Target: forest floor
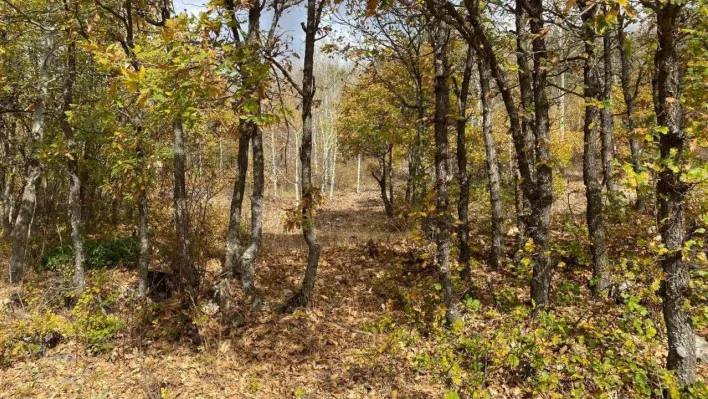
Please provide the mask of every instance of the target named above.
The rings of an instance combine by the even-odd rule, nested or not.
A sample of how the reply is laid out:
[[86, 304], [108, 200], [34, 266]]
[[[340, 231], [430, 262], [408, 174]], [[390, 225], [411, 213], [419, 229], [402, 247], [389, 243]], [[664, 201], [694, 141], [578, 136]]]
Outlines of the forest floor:
[[[594, 397], [596, 392], [637, 393], [641, 389], [621, 375], [630, 372], [619, 367], [607, 387], [594, 380], [594, 364], [585, 363], [580, 370], [564, 370], [573, 366], [570, 354], [575, 352], [600, 359], [629, 358], [625, 366], [640, 364], [646, 369], [652, 387], [661, 379], [653, 365], [663, 364], [664, 348], [651, 334], [631, 336], [614, 331], [627, 311], [613, 302], [588, 299], [587, 270], [569, 267], [560, 269], [564, 286], [556, 290], [556, 317], [523, 326], [529, 315], [522, 309], [528, 298], [525, 272], [491, 272], [480, 266], [473, 268], [473, 286], [467, 289], [460, 283], [457, 290], [465, 302], [466, 325], [448, 330], [440, 327], [440, 302], [435, 272], [429, 261], [433, 246], [414, 238], [385, 216], [377, 192], [371, 189], [358, 195], [349, 193], [326, 202], [318, 214], [317, 229], [322, 248], [315, 300], [309, 309], [285, 316], [274, 311], [298, 286], [305, 266], [306, 250], [299, 231], [285, 232], [282, 226], [283, 211], [292, 201], [267, 200], [262, 257], [257, 269], [257, 284], [265, 299], [265, 308], [257, 313], [249, 311], [242, 296], [237, 301], [242, 308], [239, 319], [226, 329], [219, 323], [215, 310], [203, 305], [204, 319], [197, 323], [203, 341], [200, 346], [167, 339], [130, 327], [138, 317], [132, 304], [124, 303], [115, 309], [125, 324], [110, 345], [98, 353], [86, 350], [86, 344], [66, 333], [55, 345], [45, 345], [33, 355], [4, 362], [0, 372], [0, 398], [40, 397], [73, 398], [436, 398], [457, 398], [452, 393], [467, 386], [483, 387], [486, 397], [563, 397], [575, 388], [588, 390], [584, 397]], [[0, 328], [9, 330], [21, 325], [27, 330], [37, 318], [37, 310], [12, 305], [15, 289], [0, 284]], [[104, 272], [100, 281], [109, 281], [119, 297], [136, 283], [134, 270], [117, 269]], [[599, 349], [577, 338], [578, 334], [615, 340], [624, 337], [620, 343]], [[532, 369], [551, 370], [551, 387], [541, 384]], [[208, 262], [208, 280], [212, 282], [221, 262], [216, 257]], [[648, 313], [631, 321], [659, 319], [657, 306], [647, 306]], [[73, 318], [71, 310], [55, 310], [60, 320]], [[628, 353], [617, 349], [631, 344], [636, 348]], [[17, 349], [4, 348], [6, 358]], [[652, 327], [642, 324], [639, 328], [644, 333]], [[703, 365], [702, 381], [708, 374]], [[542, 393], [547, 389], [561, 395]], [[539, 345], [532, 352], [527, 345]], [[7, 256], [6, 246], [0, 256]]]

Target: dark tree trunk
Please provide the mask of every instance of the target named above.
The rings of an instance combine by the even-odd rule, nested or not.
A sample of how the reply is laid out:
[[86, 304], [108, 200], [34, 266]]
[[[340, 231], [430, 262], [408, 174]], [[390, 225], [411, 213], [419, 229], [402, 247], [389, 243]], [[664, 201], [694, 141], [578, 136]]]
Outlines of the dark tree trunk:
[[[632, 75], [631, 61], [628, 54], [630, 49], [627, 47], [631, 44], [627, 41], [627, 34], [624, 29], [625, 19], [621, 14], [618, 23], [618, 45], [620, 57], [620, 81], [626, 108], [625, 119], [626, 128], [630, 135], [630, 142], [631, 160], [634, 173], [638, 174], [642, 172], [641, 155], [642, 151], [640, 141], [640, 139], [634, 131], [635, 128], [634, 119], [635, 102], [638, 91], [632, 84]], [[642, 212], [646, 207], [646, 200], [645, 195], [639, 187], [637, 187], [635, 205], [635, 209]], [[637, 85], [640, 83], [638, 78]]]
[[392, 217], [394, 214], [394, 209], [392, 200], [389, 197], [389, 189], [388, 176], [390, 175], [389, 171], [389, 167], [387, 159], [387, 155], [392, 151], [392, 146], [389, 146], [389, 150], [383, 154], [379, 160], [380, 166], [380, 176], [377, 176], [376, 173], [372, 172], [372, 176], [377, 182], [380, 188], [382, 201], [383, 201], [384, 205], [385, 212], [388, 217]]
[[492, 131], [492, 114], [491, 95], [489, 70], [484, 61], [480, 60], [478, 65], [480, 80], [480, 94], [482, 109], [482, 130], [486, 156], [487, 173], [490, 192], [490, 198], [492, 217], [491, 248], [489, 256], [489, 265], [493, 270], [500, 267], [503, 254], [503, 244], [504, 240], [503, 231], [503, 219], [501, 198], [500, 177], [496, 152]]
[[[262, 241], [264, 194], [264, 161], [262, 132], [261, 127], [254, 123], [250, 130], [253, 165], [253, 170], [252, 174], [253, 184], [251, 202], [251, 237], [249, 245], [244, 251], [240, 260], [242, 284], [243, 291], [251, 298], [251, 309], [260, 310], [263, 302], [255, 284], [255, 267], [258, 257]], [[260, 27], [260, 20], [264, 4], [263, 0], [255, 0], [249, 10], [249, 28], [247, 44], [253, 48], [261, 48]], [[252, 90], [256, 106], [255, 112], [258, 116], [261, 112], [262, 96], [262, 82], [251, 77], [254, 81]], [[258, 63], [262, 62], [259, 57]]]
[[616, 191], [614, 176], [614, 145], [613, 132], [614, 126], [612, 112], [612, 87], [613, 81], [612, 56], [611, 45], [612, 47], [611, 32], [608, 28], [603, 35], [604, 78], [603, 97], [604, 106], [601, 111], [601, 131], [602, 153], [602, 159], [604, 183], [609, 193]]
[[459, 262], [462, 267], [462, 278], [467, 279], [470, 273], [469, 264], [471, 253], [469, 245], [469, 225], [468, 216], [469, 212], [470, 184], [470, 176], [467, 170], [467, 149], [465, 136], [467, 123], [467, 104], [472, 74], [474, 63], [472, 46], [468, 46], [464, 67], [462, 83], [458, 95], [457, 136], [456, 134], [457, 146], [456, 152], [457, 164], [457, 178], [459, 186], [458, 213], [458, 220]]
[[544, 309], [549, 302], [552, 272], [552, 260], [550, 255], [549, 230], [553, 197], [551, 158], [550, 150], [549, 119], [549, 105], [546, 92], [547, 70], [547, 53], [545, 41], [543, 11], [543, 0], [531, 0], [531, 7], [533, 11], [530, 15], [530, 29], [533, 39], [532, 43], [533, 57], [533, 84], [535, 117], [534, 124], [535, 146], [535, 156], [534, 161], [536, 165], [535, 180], [535, 189], [531, 200], [532, 208], [530, 224], [531, 228], [531, 236], [534, 241], [534, 267], [531, 288], [531, 297], [538, 309]]
[[[63, 102], [60, 123], [62, 130], [67, 141], [68, 151], [67, 167], [69, 184], [68, 199], [68, 217], [71, 229], [71, 237], [74, 256], [74, 287], [77, 295], [81, 294], [85, 286], [84, 271], [84, 255], [82, 231], [82, 207], [80, 195], [81, 189], [81, 184], [79, 172], [79, 153], [72, 128], [67, 113], [71, 111], [71, 107], [73, 100], [73, 89], [76, 76], [76, 43], [72, 40], [67, 47], [67, 75], [64, 82], [63, 93]], [[67, 30], [67, 35], [71, 38], [71, 31]], [[65, 7], [68, 12], [68, 6], [65, 0]]]
[[186, 187], [186, 157], [184, 141], [184, 131], [181, 117], [178, 116], [173, 123], [173, 144], [174, 166], [174, 190], [173, 194], [174, 212], [174, 219], [178, 251], [176, 272], [180, 277], [180, 289], [184, 296], [183, 300], [189, 301], [189, 299], [196, 301], [196, 289], [198, 285], [198, 275], [192, 259], [191, 246], [189, 234], [189, 224], [188, 201]]
[[248, 165], [248, 153], [250, 137], [255, 127], [251, 122], [242, 121], [240, 125], [237, 158], [237, 177], [235, 182], [231, 201], [230, 214], [226, 243], [226, 255], [222, 273], [226, 279], [233, 277], [240, 272], [238, 262], [240, 256], [239, 243], [239, 237], [241, 225], [241, 221], [242, 207], [246, 181]]
[[[535, 184], [535, 142], [533, 127], [534, 123], [534, 104], [532, 80], [532, 75], [529, 70], [528, 52], [524, 45], [525, 26], [527, 22], [527, 15], [520, 0], [516, 0], [515, 11], [516, 45], [517, 49], [516, 54], [518, 69], [518, 78], [519, 82], [521, 127], [524, 139], [524, 152], [530, 166], [529, 173], [530, 184]], [[532, 207], [528, 193], [522, 193], [519, 220], [521, 221], [515, 249], [515, 263], [518, 263], [519, 257], [528, 237]]]
[[524, 196], [530, 200], [532, 211], [529, 225], [531, 237], [534, 243], [534, 271], [531, 286], [532, 299], [539, 310], [544, 308], [548, 302], [551, 278], [551, 261], [548, 230], [552, 200], [552, 172], [550, 154], [548, 103], [546, 92], [547, 67], [542, 2], [538, 0], [531, 1], [530, 7], [533, 58], [533, 90], [535, 119], [533, 130], [535, 137], [535, 159], [531, 160], [526, 149], [526, 136], [523, 130], [519, 110], [514, 101], [511, 87], [507, 84], [505, 76], [482, 23], [477, 2], [465, 2], [468, 14], [466, 19], [461, 16], [455, 6], [449, 2], [439, 3], [435, 0], [427, 0], [428, 8], [434, 13], [440, 14], [443, 9], [458, 30], [469, 44], [473, 45], [476, 53], [486, 61], [495, 80], [508, 115]]
[[263, 218], [264, 184], [264, 161], [262, 135], [262, 131], [258, 126], [254, 126], [251, 139], [253, 156], [253, 188], [251, 200], [251, 238], [249, 246], [245, 249], [241, 257], [241, 270], [242, 286], [245, 293], [251, 297], [251, 308], [255, 310], [261, 309], [263, 303], [260, 295], [255, 286], [255, 267], [262, 240]]
[[659, 146], [662, 161], [675, 166], [679, 169], [664, 167], [659, 173], [657, 187], [658, 212], [657, 219], [662, 240], [667, 252], [661, 256], [661, 264], [665, 274], [661, 290], [664, 318], [667, 326], [668, 344], [667, 370], [675, 370], [677, 379], [681, 385], [690, 385], [696, 383], [696, 345], [694, 331], [689, 315], [685, 307], [689, 288], [691, 265], [682, 256], [687, 230], [685, 219], [685, 197], [689, 189], [689, 184], [682, 180], [686, 164], [684, 151], [687, 139], [686, 132], [682, 129], [683, 111], [681, 105], [681, 66], [677, 50], [677, 44], [680, 32], [679, 19], [683, 5], [671, 3], [660, 3], [655, 10], [657, 19], [658, 47], [655, 54], [656, 75], [657, 123], [667, 131], [660, 135]]
[[446, 320], [450, 325], [459, 318], [455, 299], [452, 290], [450, 258], [450, 247], [451, 221], [447, 183], [449, 173], [448, 166], [448, 127], [449, 95], [448, 78], [449, 70], [447, 53], [449, 36], [449, 30], [443, 20], [437, 20], [435, 27], [433, 49], [434, 53], [435, 101], [434, 129], [435, 145], [435, 197], [436, 227], [436, 254], [444, 302], [446, 307]]
[[601, 98], [600, 83], [597, 76], [598, 68], [595, 50], [596, 34], [592, 24], [598, 11], [599, 5], [591, 5], [584, 2], [578, 4], [581, 11], [587, 10], [582, 14], [583, 26], [583, 39], [585, 44], [584, 83], [585, 110], [584, 129], [584, 151], [583, 174], [587, 199], [586, 217], [591, 245], [591, 250], [593, 265], [593, 292], [604, 296], [608, 287], [607, 266], [608, 261], [606, 252], [605, 233], [603, 221], [602, 186], [598, 175], [597, 154], [597, 132], [599, 112], [596, 104]]
[[20, 204], [12, 232], [12, 246], [9, 266], [10, 272], [10, 282], [14, 284], [21, 283], [24, 274], [26, 245], [29, 238], [30, 228], [33, 217], [37, 199], [37, 190], [42, 173], [42, 163], [36, 158], [35, 149], [40, 143], [44, 135], [46, 107], [50, 80], [50, 71], [54, 48], [54, 41], [53, 32], [47, 31], [42, 39], [41, 63], [39, 67], [39, 83], [37, 89], [37, 93], [34, 103], [35, 108], [33, 113], [31, 133], [27, 150], [30, 159]]
[[281, 310], [285, 312], [291, 312], [298, 308], [309, 304], [314, 292], [320, 253], [320, 247], [315, 232], [315, 212], [316, 206], [312, 183], [312, 134], [313, 130], [312, 109], [316, 89], [313, 71], [314, 67], [314, 61], [315, 43], [322, 12], [325, 2], [321, 0], [307, 0], [307, 21], [304, 27], [305, 33], [305, 48], [302, 86], [301, 90], [302, 98], [302, 119], [303, 127], [302, 142], [300, 150], [301, 171], [302, 207], [302, 222], [303, 236], [308, 248], [308, 256], [306, 270], [300, 290], [285, 303]]

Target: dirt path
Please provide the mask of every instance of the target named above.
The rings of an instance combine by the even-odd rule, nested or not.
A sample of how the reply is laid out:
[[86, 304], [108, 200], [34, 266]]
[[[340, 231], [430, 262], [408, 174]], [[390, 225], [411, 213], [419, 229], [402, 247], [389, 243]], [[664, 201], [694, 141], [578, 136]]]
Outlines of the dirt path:
[[326, 203], [318, 214], [318, 231], [323, 247], [316, 296], [312, 309], [292, 315], [279, 315], [272, 310], [297, 287], [304, 269], [306, 252], [299, 232], [283, 232], [280, 212], [272, 211], [286, 206], [285, 201], [269, 202], [265, 230], [263, 257], [258, 267], [258, 285], [265, 297], [266, 308], [258, 314], [244, 311], [238, 327], [231, 328], [227, 336], [213, 336], [215, 323], [212, 319], [202, 326], [206, 340], [204, 347], [194, 350], [184, 343], [171, 343], [164, 340], [146, 344], [142, 349], [120, 344], [110, 353], [94, 356], [87, 354], [74, 342], [63, 342], [36, 360], [18, 363], [0, 373], [0, 398], [36, 397], [87, 398], [154, 398], [158, 397], [199, 398], [336, 398], [390, 397], [425, 398], [442, 389], [412, 370], [404, 352], [396, 356], [380, 350], [390, 344], [384, 337], [364, 331], [365, 327], [379, 319], [385, 312], [385, 300], [372, 292], [372, 284], [388, 264], [368, 256], [367, 240], [391, 242], [404, 236], [386, 218], [374, 191], [334, 198]]

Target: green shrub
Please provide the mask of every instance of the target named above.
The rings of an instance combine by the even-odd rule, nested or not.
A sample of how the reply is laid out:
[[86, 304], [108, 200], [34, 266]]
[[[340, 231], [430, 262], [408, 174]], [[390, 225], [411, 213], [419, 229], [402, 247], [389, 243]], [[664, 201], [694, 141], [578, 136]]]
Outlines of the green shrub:
[[111, 342], [122, 326], [122, 322], [117, 316], [108, 314], [105, 309], [109, 304], [101, 296], [101, 291], [97, 285], [92, 288], [84, 290], [72, 312], [74, 318], [68, 331], [79, 340], [85, 342], [88, 349], [95, 353], [104, 352], [112, 348]]
[[[85, 241], [85, 267], [88, 269], [102, 269], [113, 268], [121, 266], [131, 266], [136, 265], [139, 257], [139, 243], [136, 237], [130, 236], [111, 240], [89, 240]], [[40, 262], [39, 271], [56, 270], [63, 270], [72, 267], [73, 257], [73, 251], [70, 245], [56, 246], [46, 251]]]

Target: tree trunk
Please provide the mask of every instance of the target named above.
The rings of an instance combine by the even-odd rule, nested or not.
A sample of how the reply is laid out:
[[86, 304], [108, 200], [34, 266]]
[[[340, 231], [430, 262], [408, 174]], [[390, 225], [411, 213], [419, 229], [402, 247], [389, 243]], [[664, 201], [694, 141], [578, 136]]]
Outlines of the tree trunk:
[[388, 172], [389, 194], [389, 200], [393, 209], [395, 203], [394, 200], [394, 192], [393, 169], [393, 144], [389, 145], [388, 160], [388, 169], [387, 167]]
[[467, 156], [466, 137], [465, 137], [467, 122], [467, 102], [472, 74], [472, 70], [474, 66], [472, 46], [468, 46], [464, 67], [462, 81], [458, 95], [457, 136], [456, 134], [457, 148], [456, 152], [457, 164], [457, 178], [459, 186], [458, 213], [458, 229], [457, 233], [459, 242], [459, 262], [462, 267], [462, 276], [464, 280], [468, 279], [470, 273], [469, 262], [471, 255], [469, 244], [469, 221], [468, 221], [470, 189], [470, 176], [467, 170]]
[[336, 169], [337, 151], [337, 144], [338, 146], [336, 134], [335, 132], [333, 147], [332, 148], [332, 161], [330, 175], [330, 180], [329, 197], [330, 201], [333, 197], [335, 183], [335, 173]]
[[549, 229], [553, 199], [553, 188], [550, 147], [549, 123], [549, 105], [546, 91], [547, 71], [547, 53], [545, 41], [543, 11], [543, 0], [531, 0], [531, 8], [530, 31], [533, 37], [532, 45], [533, 55], [533, 86], [535, 119], [534, 124], [535, 146], [536, 151], [534, 161], [536, 165], [535, 178], [536, 186], [532, 195], [531, 230], [531, 236], [534, 242], [534, 267], [531, 288], [531, 296], [537, 308], [543, 310], [549, 302], [552, 272], [552, 260], [550, 254]]
[[381, 193], [381, 197], [384, 204], [385, 212], [388, 217], [393, 217], [393, 204], [388, 195], [388, 182], [387, 178], [389, 174], [388, 171], [388, 166], [386, 157], [388, 153], [384, 153], [379, 160], [381, 167], [380, 169], [381, 175], [379, 178], [373, 171], [371, 176], [376, 180], [379, 185]]
[[[81, 189], [81, 184], [79, 172], [79, 153], [73, 130], [68, 117], [73, 100], [73, 88], [76, 77], [76, 45], [74, 40], [67, 45], [67, 75], [64, 82], [62, 112], [60, 116], [60, 124], [67, 142], [68, 151], [67, 166], [69, 184], [68, 199], [68, 217], [71, 229], [71, 237], [74, 256], [74, 288], [78, 297], [83, 291], [85, 286], [84, 271], [84, 255], [82, 231], [82, 207], [80, 195]], [[66, 32], [71, 38], [71, 30]]]
[[275, 133], [275, 129], [271, 129], [271, 166], [272, 170], [273, 192], [273, 196], [277, 198], [278, 196], [278, 178], [277, 174], [278, 172], [276, 160], [276, 146]]
[[[621, 85], [626, 108], [625, 119], [626, 128], [630, 136], [630, 146], [632, 167], [635, 174], [639, 174], [642, 172], [641, 155], [642, 150], [641, 148], [640, 139], [635, 132], [634, 116], [635, 102], [638, 91], [632, 88], [632, 76], [631, 61], [629, 57], [629, 47], [630, 43], [627, 40], [627, 35], [624, 29], [624, 23], [625, 19], [621, 14], [618, 23], [618, 45], [621, 65], [620, 78]], [[636, 192], [635, 209], [642, 212], [646, 207], [646, 197], [638, 185]], [[639, 79], [636, 83], [639, 84]]]
[[444, 303], [446, 307], [446, 318], [448, 323], [452, 324], [460, 317], [457, 311], [456, 300], [453, 295], [451, 278], [450, 251], [451, 217], [449, 209], [449, 200], [447, 188], [448, 171], [448, 128], [449, 96], [448, 77], [449, 71], [447, 54], [449, 35], [449, 31], [442, 20], [438, 19], [435, 27], [433, 49], [434, 53], [435, 101], [434, 131], [435, 141], [435, 186], [436, 198], [435, 202], [436, 214], [436, 254]]
[[186, 156], [184, 142], [184, 132], [181, 117], [179, 115], [173, 123], [174, 184], [174, 191], [173, 195], [174, 207], [174, 219], [178, 251], [178, 262], [176, 271], [180, 278], [180, 288], [185, 296], [184, 300], [190, 299], [188, 296], [194, 296], [191, 299], [196, 300], [196, 291], [199, 281], [199, 277], [193, 262], [189, 234], [189, 226], [188, 201], [186, 187], [186, 173], [185, 168]]
[[264, 188], [264, 159], [262, 137], [262, 131], [258, 126], [254, 126], [251, 135], [251, 139], [253, 158], [253, 185], [251, 201], [251, 238], [250, 243], [241, 256], [241, 272], [242, 286], [244, 291], [251, 299], [251, 308], [254, 310], [260, 310], [262, 306], [263, 302], [261, 297], [255, 286], [255, 267], [262, 240], [263, 218]]
[[302, 201], [302, 224], [303, 236], [308, 248], [308, 256], [306, 269], [300, 290], [283, 305], [280, 311], [291, 312], [298, 308], [309, 304], [314, 292], [320, 253], [320, 247], [315, 232], [315, 214], [316, 206], [312, 183], [312, 151], [313, 141], [312, 136], [313, 130], [312, 109], [315, 92], [315, 80], [313, 75], [315, 43], [322, 12], [325, 2], [321, 0], [307, 0], [307, 21], [304, 27], [305, 33], [305, 46], [302, 89], [302, 110], [303, 136], [300, 150]]
[[12, 123], [5, 137], [3, 144], [3, 150], [7, 159], [8, 167], [5, 176], [5, 181], [3, 187], [2, 198], [4, 206], [1, 214], [2, 220], [1, 224], [3, 231], [2, 238], [5, 240], [10, 239], [12, 219], [14, 204], [14, 194], [13, 196], [15, 177], [15, 172], [14, 161], [10, 159], [11, 150], [10, 145], [10, 141], [16, 125]]
[[295, 136], [294, 144], [297, 151], [293, 152], [295, 156], [294, 169], [294, 184], [296, 201], [299, 203], [300, 201], [300, 185], [299, 150], [299, 140], [298, 135], [296, 130], [294, 137]]
[[485, 148], [487, 173], [489, 185], [492, 219], [491, 246], [489, 257], [489, 264], [490, 268], [495, 269], [500, 268], [503, 251], [504, 236], [503, 235], [503, 219], [501, 197], [500, 178], [496, 151], [492, 131], [492, 120], [491, 91], [489, 82], [490, 78], [488, 68], [483, 60], [478, 61], [478, 67], [480, 79], [480, 95], [482, 110], [482, 131]]
[[[583, 27], [583, 39], [585, 44], [584, 83], [584, 91], [585, 103], [583, 176], [586, 190], [586, 219], [590, 238], [593, 267], [593, 292], [597, 295], [605, 295], [608, 287], [607, 265], [608, 261], [606, 252], [605, 233], [603, 221], [602, 185], [598, 176], [597, 153], [597, 129], [599, 113], [597, 103], [601, 97], [600, 83], [597, 77], [597, 61], [595, 50], [596, 34], [592, 24], [598, 11], [599, 5], [591, 5], [592, 8], [582, 13]], [[578, 4], [581, 11], [586, 10], [588, 4], [583, 2]]]
[[[149, 236], [149, 206], [147, 194], [147, 188], [144, 181], [138, 190], [138, 225], [140, 246], [139, 257], [139, 291], [140, 295], [145, 295], [149, 289], [148, 276], [151, 254], [151, 244]], [[140, 172], [144, 173], [146, 169], [145, 164], [145, 154], [140, 141], [136, 152], [137, 152], [138, 163]], [[140, 137], [142, 129], [138, 128], [138, 137]]]
[[[515, 12], [516, 42], [517, 49], [516, 53], [521, 107], [521, 127], [523, 134], [523, 151], [530, 166], [528, 178], [528, 183], [522, 180], [522, 184], [533, 185], [535, 180], [534, 141], [534, 104], [532, 80], [532, 75], [529, 71], [528, 58], [528, 52], [525, 48], [524, 43], [525, 27], [528, 18], [521, 1], [517, 0]], [[528, 238], [532, 206], [530, 194], [527, 190], [522, 192], [521, 213], [519, 218], [521, 222], [516, 244], [515, 253], [520, 255]], [[519, 257], [515, 256], [517, 262]]]
[[238, 145], [237, 162], [237, 176], [234, 187], [231, 203], [229, 224], [227, 233], [226, 248], [226, 255], [222, 273], [225, 278], [230, 278], [235, 276], [239, 271], [238, 260], [240, 256], [239, 249], [239, 237], [241, 225], [241, 220], [242, 206], [245, 188], [248, 165], [248, 153], [250, 137], [254, 128], [252, 122], [242, 121], [239, 129], [240, 133]]
[[667, 327], [668, 343], [667, 369], [675, 370], [677, 379], [681, 385], [693, 385], [696, 381], [696, 345], [694, 331], [689, 315], [685, 306], [689, 289], [691, 264], [684, 259], [682, 252], [686, 240], [687, 230], [685, 219], [685, 197], [691, 185], [682, 179], [686, 165], [685, 153], [687, 141], [686, 132], [682, 129], [683, 111], [681, 104], [681, 66], [677, 50], [680, 31], [678, 23], [683, 5], [671, 3], [662, 3], [655, 11], [657, 20], [658, 47], [655, 54], [656, 76], [657, 83], [655, 97], [658, 101], [655, 107], [661, 111], [657, 113], [657, 124], [667, 130], [660, 135], [659, 146], [662, 164], [675, 165], [677, 169], [665, 166], [659, 173], [656, 189], [658, 204], [657, 221], [662, 240], [667, 252], [661, 256], [661, 264], [665, 274], [661, 287], [664, 319]]
[[44, 34], [42, 41], [42, 48], [39, 69], [39, 80], [32, 119], [32, 125], [27, 152], [30, 156], [29, 164], [23, 192], [18, 212], [12, 232], [12, 246], [9, 266], [10, 272], [10, 283], [16, 284], [22, 282], [25, 266], [25, 252], [30, 230], [30, 226], [37, 200], [37, 187], [42, 175], [42, 165], [35, 153], [36, 148], [40, 143], [44, 136], [46, 105], [49, 95], [50, 71], [54, 48], [54, 41], [53, 32], [48, 30]]
[[565, 132], [566, 128], [565, 121], [565, 91], [563, 91], [565, 88], [565, 74], [563, 71], [560, 75], [560, 87], [563, 89], [560, 94], [559, 103], [560, 113], [559, 124], [561, 136], [561, 139], [565, 139]]
[[358, 194], [360, 193], [360, 189], [361, 169], [361, 154], [358, 154], [357, 157], [357, 174], [356, 193]]
[[[609, 193], [616, 191], [614, 179], [614, 157], [613, 130], [614, 126], [612, 112], [612, 88], [613, 80], [611, 42], [610, 30], [608, 28], [603, 35], [604, 78], [603, 97], [604, 106], [601, 110], [601, 131], [602, 153], [602, 160], [604, 183]], [[606, 6], [603, 6], [606, 10]]]

